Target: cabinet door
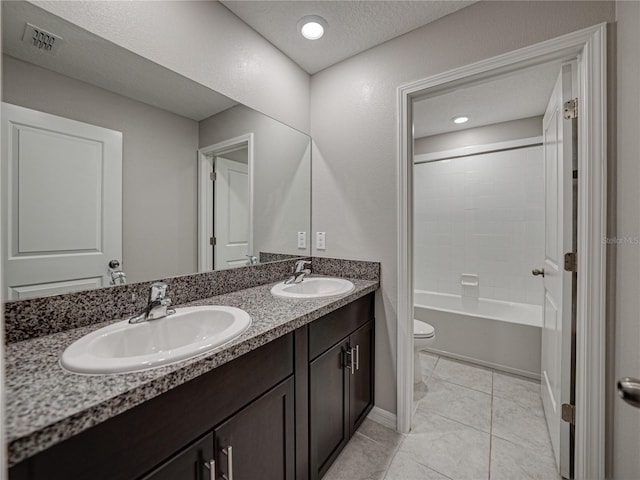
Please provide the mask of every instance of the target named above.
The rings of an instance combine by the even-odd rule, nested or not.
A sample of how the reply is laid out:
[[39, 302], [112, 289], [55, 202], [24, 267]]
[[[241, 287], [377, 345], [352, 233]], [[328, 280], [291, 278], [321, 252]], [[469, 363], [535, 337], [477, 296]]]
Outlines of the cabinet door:
[[350, 436], [348, 402], [349, 379], [345, 355], [348, 350], [348, 341], [345, 339], [324, 353], [309, 364], [309, 382], [310, 452], [311, 480], [321, 478], [347, 442]]
[[294, 480], [295, 460], [294, 416], [294, 379], [290, 377], [234, 415], [214, 429], [216, 452], [217, 475], [221, 478], [227, 478], [237, 480], [271, 479], [276, 480]]
[[210, 478], [209, 471], [205, 466], [213, 458], [214, 448], [213, 450], [214, 443], [213, 434], [209, 433], [186, 448], [164, 463], [149, 474], [144, 477], [140, 480], [202, 480]]
[[349, 341], [353, 354], [353, 360], [354, 368], [350, 369], [349, 410], [350, 408], [350, 434], [352, 435], [365, 418], [373, 405], [373, 341], [374, 335], [373, 322], [369, 322], [353, 333], [350, 337]]

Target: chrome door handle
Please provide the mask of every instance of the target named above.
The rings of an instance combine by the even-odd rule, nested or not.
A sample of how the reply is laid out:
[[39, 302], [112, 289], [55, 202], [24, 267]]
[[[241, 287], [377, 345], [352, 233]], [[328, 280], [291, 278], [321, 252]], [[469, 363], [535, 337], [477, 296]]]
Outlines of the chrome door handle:
[[350, 360], [351, 358], [350, 366], [352, 376], [354, 373], [355, 375], [356, 359], [356, 348], [354, 347], [353, 346], [350, 350]]
[[536, 276], [540, 276], [544, 277], [545, 276], [545, 272], [544, 269], [533, 269], [532, 271], [532, 275]]
[[233, 459], [232, 446], [228, 446], [227, 448], [222, 449], [222, 453], [226, 455], [227, 457], [227, 475], [222, 475], [223, 480], [233, 480]]
[[355, 348], [355, 370], [358, 371], [359, 369], [359, 345], [356, 345]]
[[633, 406], [640, 409], [640, 379], [626, 377], [619, 380], [617, 384], [617, 390], [619, 395], [624, 401]]
[[214, 459], [204, 462], [204, 466], [209, 470], [209, 476], [210, 480], [216, 480], [215, 461]]

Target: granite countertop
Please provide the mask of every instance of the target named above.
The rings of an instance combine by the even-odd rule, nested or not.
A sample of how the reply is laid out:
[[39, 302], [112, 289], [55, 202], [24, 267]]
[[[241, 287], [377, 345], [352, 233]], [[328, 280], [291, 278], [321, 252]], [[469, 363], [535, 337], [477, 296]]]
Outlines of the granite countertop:
[[5, 389], [6, 393], [6, 435], [8, 447], [8, 464], [12, 466], [39, 452], [213, 369], [294, 330], [377, 289], [380, 284], [376, 281], [351, 279], [356, 289], [349, 294], [337, 297], [298, 300], [274, 297], [269, 290], [276, 282], [189, 303], [181, 306], [208, 305], [225, 305], [239, 307], [248, 312], [252, 319], [251, 327], [236, 339], [205, 354], [174, 364], [141, 372], [100, 375], [79, 375], [64, 371], [59, 364], [59, 357], [68, 345], [90, 332], [120, 320], [118, 319], [11, 344], [6, 347]]

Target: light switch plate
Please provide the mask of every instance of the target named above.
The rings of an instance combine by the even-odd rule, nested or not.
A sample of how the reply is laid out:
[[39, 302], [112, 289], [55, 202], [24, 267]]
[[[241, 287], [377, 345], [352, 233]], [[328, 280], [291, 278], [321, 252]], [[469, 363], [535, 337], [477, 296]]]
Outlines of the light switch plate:
[[324, 250], [326, 249], [325, 236], [325, 232], [316, 232], [316, 249], [319, 250]]
[[297, 244], [298, 248], [306, 248], [306, 232], [298, 232], [298, 239]]

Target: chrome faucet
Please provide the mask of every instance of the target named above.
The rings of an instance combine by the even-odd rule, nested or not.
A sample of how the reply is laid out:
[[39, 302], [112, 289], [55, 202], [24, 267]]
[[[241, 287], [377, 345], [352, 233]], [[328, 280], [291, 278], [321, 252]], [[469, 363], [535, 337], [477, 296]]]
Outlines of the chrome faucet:
[[172, 304], [171, 299], [166, 297], [167, 284], [163, 282], [158, 282], [151, 285], [148, 304], [143, 312], [129, 319], [129, 323], [134, 324], [156, 319], [162, 318], [175, 313], [175, 310], [167, 308]]
[[283, 283], [288, 284], [301, 283], [304, 279], [305, 276], [311, 274], [311, 270], [304, 267], [307, 265], [311, 265], [311, 261], [300, 260], [295, 263], [294, 273]]

